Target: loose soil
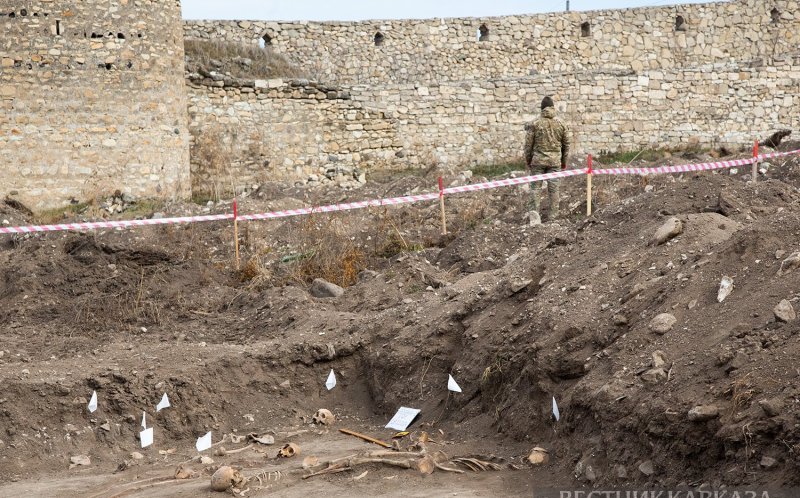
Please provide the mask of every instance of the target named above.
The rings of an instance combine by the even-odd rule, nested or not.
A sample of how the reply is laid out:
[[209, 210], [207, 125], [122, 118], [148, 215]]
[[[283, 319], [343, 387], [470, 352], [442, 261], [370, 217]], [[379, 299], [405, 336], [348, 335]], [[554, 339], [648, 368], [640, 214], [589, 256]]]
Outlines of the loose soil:
[[[0, 494], [48, 496], [211, 496], [210, 475], [221, 464], [237, 465], [246, 476], [281, 471], [279, 480], [250, 480], [248, 496], [524, 496], [541, 487], [800, 485], [800, 343], [797, 321], [777, 321], [772, 309], [783, 299], [796, 304], [800, 296], [800, 269], [779, 272], [782, 262], [796, 251], [800, 228], [800, 161], [776, 160], [756, 185], [729, 171], [654, 177], [596, 177], [595, 214], [587, 219], [582, 179], [564, 180], [563, 218], [534, 227], [526, 222], [528, 191], [520, 186], [447, 198], [449, 234], [441, 236], [437, 203], [241, 224], [242, 270], [235, 270], [230, 223], [2, 237], [0, 250]], [[415, 471], [373, 465], [340, 474], [300, 479], [302, 457], [335, 458], [379, 448], [338, 432], [344, 427], [390, 441], [394, 431], [382, 427], [401, 405], [422, 409], [402, 447], [425, 431], [435, 440], [427, 448], [453, 457], [475, 455], [502, 459], [517, 470], [420, 475]], [[287, 185], [265, 185], [239, 202], [242, 213], [432, 190], [437, 173], [425, 175], [372, 180], [361, 191], [313, 190]], [[273, 434], [276, 444], [213, 458], [211, 465], [197, 462], [194, 440], [208, 431], [229, 450], [246, 446], [230, 440], [252, 432]], [[312, 279], [319, 276], [347, 287], [340, 298], [318, 299], [307, 293]], [[648, 244], [656, 230], [673, 216], [682, 221], [684, 232], [661, 246]], [[163, 209], [168, 216], [229, 210], [229, 202], [211, 206], [171, 205]], [[188, 461], [199, 477], [140, 488], [156, 478], [173, 476], [179, 464]], [[141, 450], [137, 441], [143, 409], [155, 431], [155, 446]], [[662, 312], [673, 314], [677, 323], [663, 336], [650, 331], [649, 322]], [[31, 221], [25, 211], [1, 206], [0, 218], [15, 226]], [[331, 409], [338, 421], [330, 428], [311, 425], [311, 416], [320, 408]], [[550, 462], [534, 468], [525, 459], [535, 445], [550, 450]], [[303, 456], [277, 461], [278, 447], [290, 441], [300, 444]], [[724, 275], [734, 280], [734, 291], [720, 304], [716, 292]], [[690, 409], [713, 406], [717, 413], [704, 420], [689, 420]], [[70, 456], [89, 455], [92, 465], [69, 468]], [[331, 368], [337, 372], [338, 386], [329, 393], [323, 385]], [[163, 392], [169, 393], [173, 408], [154, 413]], [[91, 415], [85, 407], [93, 390], [99, 395], [99, 409]], [[663, 376], [652, 376], [656, 351], [664, 359]], [[460, 383], [463, 393], [447, 393], [448, 373]], [[552, 417], [552, 398], [557, 399], [561, 420]]]

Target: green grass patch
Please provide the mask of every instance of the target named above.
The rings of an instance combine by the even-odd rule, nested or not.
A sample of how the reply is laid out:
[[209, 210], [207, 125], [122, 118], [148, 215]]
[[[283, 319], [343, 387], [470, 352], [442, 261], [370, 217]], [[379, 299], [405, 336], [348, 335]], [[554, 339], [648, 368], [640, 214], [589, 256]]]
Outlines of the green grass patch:
[[596, 159], [603, 164], [628, 163], [638, 160], [649, 162], [661, 160], [672, 155], [669, 151], [662, 149], [644, 149], [640, 150], [608, 152], [601, 153]]
[[472, 168], [473, 175], [479, 177], [493, 178], [502, 176], [514, 171], [524, 171], [527, 169], [523, 162], [515, 162], [513, 163], [505, 163], [493, 164], [479, 165]]

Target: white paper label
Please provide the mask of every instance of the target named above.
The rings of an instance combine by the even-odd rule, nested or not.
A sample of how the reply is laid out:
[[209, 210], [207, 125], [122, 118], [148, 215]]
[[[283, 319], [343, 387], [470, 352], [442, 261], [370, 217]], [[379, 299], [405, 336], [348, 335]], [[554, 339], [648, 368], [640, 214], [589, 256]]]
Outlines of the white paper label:
[[166, 393], [164, 393], [161, 400], [158, 404], [156, 408], [157, 413], [158, 412], [162, 410], [171, 406], [169, 399]]
[[552, 402], [552, 406], [553, 414], [557, 422], [560, 420], [560, 414], [558, 406], [555, 397], [553, 397]]
[[199, 438], [196, 443], [196, 448], [198, 452], [202, 452], [212, 447], [212, 433], [208, 432], [207, 434]]
[[326, 385], [327, 390], [332, 390], [336, 385], [336, 378], [333, 368], [330, 372], [325, 385]]
[[460, 393], [462, 392], [462, 390], [458, 384], [452, 376], [453, 375], [449, 375], [448, 384], [448, 390], [453, 392]]
[[399, 431], [405, 431], [421, 411], [421, 410], [404, 407], [401, 407], [395, 415], [386, 426], [386, 428], [393, 429]]
[[154, 430], [152, 427], [140, 432], [141, 448], [145, 448], [153, 444], [154, 434]]
[[88, 405], [88, 409], [90, 413], [94, 413], [97, 409], [98, 407], [98, 403], [96, 391], [93, 391], [93, 393]]

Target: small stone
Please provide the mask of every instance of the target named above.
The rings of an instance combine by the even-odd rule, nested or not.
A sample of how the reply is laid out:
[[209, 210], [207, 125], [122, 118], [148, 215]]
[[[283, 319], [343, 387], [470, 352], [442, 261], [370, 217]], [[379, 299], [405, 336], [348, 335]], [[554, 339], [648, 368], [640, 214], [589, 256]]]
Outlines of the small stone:
[[800, 252], [793, 253], [782, 262], [778, 275], [781, 275], [799, 267], [800, 267]]
[[654, 332], [661, 335], [665, 334], [670, 331], [677, 321], [677, 319], [672, 315], [668, 313], [663, 313], [658, 315], [651, 320], [649, 324], [649, 328]]
[[760, 462], [760, 466], [766, 469], [768, 469], [772, 468], [777, 464], [777, 460], [775, 458], [767, 456], [763, 456]]
[[587, 465], [584, 472], [584, 476], [586, 480], [590, 482], [594, 482], [597, 478], [597, 474], [593, 467], [591, 465]]
[[130, 455], [133, 460], [142, 460], [144, 457], [144, 455], [138, 452], [132, 452]]
[[661, 351], [656, 351], [652, 353], [653, 364], [653, 368], [662, 368], [666, 366], [666, 359], [665, 354]]
[[323, 279], [315, 279], [309, 291], [311, 295], [317, 298], [337, 298], [344, 294], [344, 289], [338, 285], [328, 282]]
[[644, 372], [641, 376], [642, 380], [646, 383], [651, 384], [656, 384], [667, 380], [668, 376], [667, 372], [662, 368], [654, 368]]
[[643, 462], [638, 466], [639, 471], [646, 476], [652, 476], [654, 473], [654, 466], [651, 460], [647, 460]]
[[720, 286], [718, 291], [717, 302], [722, 303], [733, 290], [734, 286], [733, 280], [729, 276], [724, 276], [720, 282]]
[[713, 405], [699, 405], [691, 409], [688, 413], [688, 420], [695, 422], [701, 422], [713, 419], [719, 416], [719, 408]]
[[107, 422], [101, 425], [100, 424], [100, 428], [106, 431], [106, 432], [110, 432], [111, 430], [110, 424]]
[[683, 233], [683, 224], [681, 220], [673, 217], [666, 221], [656, 232], [650, 242], [650, 245], [660, 245], [665, 243], [677, 236]]
[[617, 478], [622, 479], [627, 479], [628, 475], [626, 468], [622, 465], [618, 465], [616, 466], [615, 467], [615, 474]]
[[782, 401], [778, 399], [763, 399], [758, 402], [759, 405], [767, 416], [772, 417], [776, 416], [780, 414], [784, 407]]
[[199, 462], [204, 465], [210, 465], [214, 463], [214, 460], [211, 458], [207, 456], [202, 456], [199, 458]]
[[536, 211], [530, 211], [528, 214], [529, 222], [529, 226], [534, 226], [541, 225], [542, 223], [541, 214]]
[[290, 380], [287, 379], [279, 384], [279, 387], [283, 389], [289, 389], [291, 385]]
[[70, 459], [70, 469], [79, 466], [87, 466], [91, 465], [91, 461], [89, 457], [84, 455], [80, 455], [76, 456], [72, 456]]
[[617, 326], [623, 326], [628, 324], [628, 321], [626, 316], [622, 314], [617, 314], [613, 316], [612, 320], [614, 325]]
[[698, 302], [695, 298], [694, 300], [692, 300], [688, 303], [687, 307], [689, 310], [693, 309], [697, 306]]
[[796, 320], [796, 313], [792, 305], [788, 300], [784, 299], [777, 304], [773, 310], [774, 315], [778, 321], [787, 323]]

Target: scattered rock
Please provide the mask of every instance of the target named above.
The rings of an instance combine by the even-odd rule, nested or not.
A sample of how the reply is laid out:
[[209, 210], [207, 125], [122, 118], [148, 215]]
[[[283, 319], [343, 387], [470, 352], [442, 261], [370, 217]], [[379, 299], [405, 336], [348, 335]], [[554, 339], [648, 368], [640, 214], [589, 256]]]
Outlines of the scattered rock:
[[759, 405], [767, 416], [772, 417], [776, 416], [780, 414], [784, 407], [783, 402], [779, 399], [772, 398], [774, 399], [763, 399], [758, 402]]
[[713, 419], [719, 416], [719, 408], [713, 405], [699, 405], [691, 409], [688, 413], [688, 420], [695, 422], [701, 422]]
[[303, 459], [302, 466], [303, 469], [307, 469], [315, 466], [318, 465], [319, 461], [318, 457], [312, 456], [308, 456]]
[[70, 459], [70, 464], [69, 468], [72, 469], [78, 466], [87, 466], [91, 465], [91, 461], [89, 457], [84, 455], [80, 455], [76, 456], [72, 456]]
[[663, 244], [684, 232], [683, 222], [677, 218], [674, 217], [667, 220], [656, 232], [649, 244], [654, 246]]
[[649, 370], [648, 370], [641, 375], [642, 380], [646, 383], [651, 384], [656, 384], [667, 380], [668, 376], [667, 372], [662, 368], [654, 368]]
[[720, 192], [718, 199], [718, 208], [719, 212], [725, 216], [730, 216], [734, 214], [738, 213], [742, 211], [742, 204], [734, 197], [730, 195], [725, 192]]
[[337, 298], [344, 294], [344, 289], [338, 285], [328, 282], [323, 279], [315, 279], [309, 291], [311, 295], [317, 298]]
[[110, 432], [111, 430], [110, 424], [107, 422], [101, 425], [100, 426], [101, 429], [107, 431], [105, 432]]
[[654, 466], [652, 460], [647, 460], [643, 462], [638, 466], [639, 471], [646, 476], [651, 477], [654, 473]]
[[279, 386], [280, 388], [285, 390], [290, 388], [291, 387], [291, 383], [290, 380], [287, 379], [280, 383]]
[[138, 452], [132, 452], [130, 455], [130, 457], [134, 460], [142, 460], [144, 457], [144, 455]]
[[207, 456], [201, 456], [199, 459], [199, 463], [201, 463], [203, 465], [210, 465], [214, 463], [214, 460], [211, 458]]
[[240, 472], [228, 466], [222, 466], [211, 476], [211, 487], [213, 491], [223, 492], [233, 487], [238, 487], [245, 483], [246, 479], [242, 476]]
[[622, 314], [617, 314], [613, 316], [612, 320], [614, 325], [617, 326], [624, 326], [628, 324], [628, 320], [626, 316]]
[[689, 310], [693, 309], [697, 306], [698, 302], [695, 298], [694, 300], [692, 300], [688, 303], [687, 307]]
[[743, 351], [737, 351], [733, 358], [728, 362], [726, 370], [729, 372], [735, 370], [743, 368], [749, 364], [750, 360], [748, 355]]
[[760, 461], [760, 466], [764, 468], [765, 469], [770, 469], [774, 467], [777, 463], [777, 461], [775, 458], [767, 456], [763, 456], [761, 460]]
[[720, 283], [717, 299], [718, 303], [722, 303], [732, 291], [734, 287], [733, 281], [729, 276], [724, 276]]
[[662, 368], [666, 366], [666, 359], [665, 354], [661, 351], [656, 351], [652, 353], [653, 364], [653, 368]]
[[794, 309], [792, 304], [788, 300], [784, 299], [777, 304], [773, 310], [775, 316], [778, 321], [787, 323], [796, 320], [796, 313]]
[[617, 478], [622, 479], [627, 479], [628, 475], [627, 470], [624, 465], [616, 465], [614, 471], [615, 469], [615, 474]]
[[671, 330], [677, 321], [677, 319], [672, 315], [668, 313], [663, 313], [658, 315], [651, 320], [649, 324], [649, 328], [654, 332], [661, 335], [665, 334]]
[[531, 452], [528, 458], [529, 462], [534, 465], [544, 465], [548, 463], [550, 458], [549, 455], [549, 451], [543, 448], [539, 447], [535, 447]]
[[782, 262], [779, 270], [778, 275], [782, 275], [800, 267], [800, 252], [794, 252]]

